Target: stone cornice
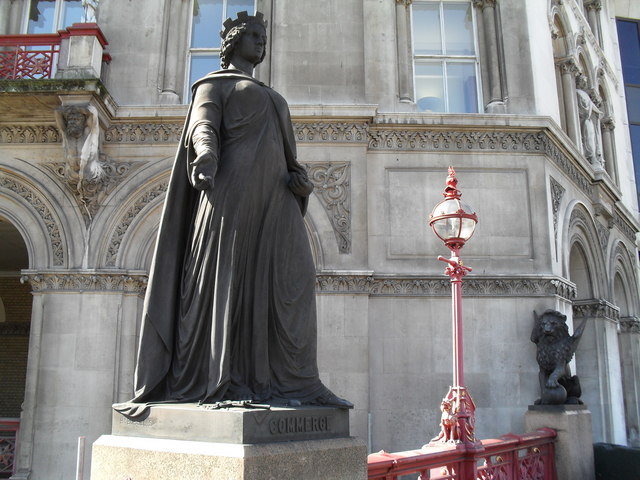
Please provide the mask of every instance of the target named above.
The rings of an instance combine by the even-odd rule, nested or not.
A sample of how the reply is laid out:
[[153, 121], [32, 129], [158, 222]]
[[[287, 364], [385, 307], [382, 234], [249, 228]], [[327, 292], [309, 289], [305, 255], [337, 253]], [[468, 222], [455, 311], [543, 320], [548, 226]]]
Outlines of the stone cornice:
[[141, 272], [77, 271], [68, 270], [64, 271], [23, 271], [21, 282], [30, 284], [34, 293], [57, 292], [114, 292], [129, 293], [141, 295], [145, 292], [147, 281], [147, 273]]
[[[316, 289], [319, 294], [362, 294], [376, 296], [449, 296], [451, 292], [450, 280], [440, 275], [408, 276], [396, 275], [392, 276], [371, 274], [355, 274], [331, 272], [318, 272], [316, 279]], [[463, 283], [463, 295], [473, 297], [543, 297], [556, 295], [568, 300], [575, 298], [575, 285], [559, 277], [529, 277], [525, 276], [499, 277], [485, 277], [467, 276]]]

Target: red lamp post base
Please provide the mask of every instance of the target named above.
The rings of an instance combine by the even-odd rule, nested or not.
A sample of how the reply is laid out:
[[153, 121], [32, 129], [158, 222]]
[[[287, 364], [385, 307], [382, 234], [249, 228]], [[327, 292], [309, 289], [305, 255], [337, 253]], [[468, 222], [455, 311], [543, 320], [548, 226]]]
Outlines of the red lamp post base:
[[441, 404], [441, 409], [442, 413], [440, 425], [441, 429], [439, 435], [432, 439], [426, 446], [431, 446], [456, 445], [461, 444], [467, 447], [474, 447], [480, 444], [475, 437], [475, 404], [465, 386], [452, 386], [447, 394], [444, 398]]

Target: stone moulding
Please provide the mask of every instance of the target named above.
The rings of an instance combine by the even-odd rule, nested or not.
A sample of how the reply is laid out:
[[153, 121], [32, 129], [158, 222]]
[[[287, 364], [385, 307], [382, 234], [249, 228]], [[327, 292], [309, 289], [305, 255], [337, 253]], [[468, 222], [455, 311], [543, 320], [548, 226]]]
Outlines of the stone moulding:
[[37, 144], [62, 143], [62, 138], [58, 129], [52, 125], [8, 125], [4, 126], [0, 126], [0, 144]]
[[[363, 294], [377, 296], [447, 296], [451, 294], [451, 288], [449, 280], [440, 276], [386, 276], [371, 274], [340, 274], [319, 272], [316, 277], [316, 291], [321, 294]], [[531, 297], [556, 295], [567, 300], [575, 299], [576, 289], [574, 284], [560, 277], [480, 277], [468, 276], [463, 283], [463, 294], [470, 297], [515, 296]]]
[[328, 162], [324, 163], [303, 163], [315, 188], [314, 192], [326, 211], [334, 231], [340, 253], [350, 253], [352, 240], [351, 225], [351, 170], [349, 162]]
[[46, 227], [48, 233], [51, 250], [53, 254], [52, 262], [54, 266], [62, 266], [65, 262], [65, 257], [61, 235], [61, 230], [57, 222], [42, 195], [29, 185], [14, 177], [8, 175], [0, 170], [0, 189], [6, 189], [23, 198], [42, 220]]
[[302, 143], [315, 142], [336, 142], [359, 143], [368, 143], [369, 129], [368, 123], [364, 122], [360, 123], [352, 122], [315, 122], [311, 123], [303, 122], [293, 122], [294, 133], [297, 141]]
[[168, 186], [168, 178], [156, 183], [139, 195], [121, 218], [119, 222], [113, 231], [107, 249], [105, 261], [105, 265], [109, 267], [115, 266], [120, 247], [123, 239], [129, 227], [139, 213], [156, 198], [166, 193]]
[[30, 284], [34, 293], [57, 292], [61, 291], [76, 292], [121, 292], [141, 295], [145, 292], [148, 277], [146, 273], [123, 273], [92, 271], [66, 271], [32, 272], [24, 271], [20, 282]]
[[105, 130], [104, 137], [104, 143], [108, 144], [113, 143], [150, 144], [161, 143], [176, 144], [179, 142], [183, 127], [182, 123], [167, 122], [165, 123], [121, 123], [113, 124]]

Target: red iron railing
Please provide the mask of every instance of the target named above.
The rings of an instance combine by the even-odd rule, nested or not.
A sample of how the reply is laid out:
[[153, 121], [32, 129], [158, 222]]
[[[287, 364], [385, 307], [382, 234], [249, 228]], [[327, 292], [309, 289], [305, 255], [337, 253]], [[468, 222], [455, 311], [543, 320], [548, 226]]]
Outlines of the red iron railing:
[[396, 480], [403, 475], [417, 474], [417, 480], [556, 480], [554, 456], [554, 444], [556, 433], [553, 429], [544, 428], [532, 433], [521, 435], [509, 434], [496, 439], [482, 440], [477, 449], [458, 448], [454, 445], [423, 448], [419, 450], [391, 453], [382, 452], [369, 455], [368, 462], [368, 480]]
[[19, 427], [20, 423], [19, 419], [9, 418], [0, 418], [0, 478], [9, 478], [7, 477], [15, 472], [15, 459], [16, 449], [18, 442]]
[[[96, 36], [103, 48], [108, 44], [102, 32], [95, 23], [79, 23], [53, 34], [1, 35], [0, 40], [0, 79], [48, 79], [54, 77], [59, 57], [62, 40], [74, 36]], [[103, 56], [103, 61], [107, 63], [112, 59], [106, 52]]]

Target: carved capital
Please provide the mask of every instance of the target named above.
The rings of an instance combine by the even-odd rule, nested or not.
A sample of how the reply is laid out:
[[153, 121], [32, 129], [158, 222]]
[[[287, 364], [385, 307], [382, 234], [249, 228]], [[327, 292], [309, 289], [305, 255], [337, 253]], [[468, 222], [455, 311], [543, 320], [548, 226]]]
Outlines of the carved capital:
[[405, 6], [406, 7], [410, 7], [413, 1], [414, 0], [395, 0], [396, 2], [396, 4]]
[[591, 10], [600, 11], [602, 8], [602, 0], [583, 0], [583, 4], [584, 6], [587, 10]]
[[620, 333], [635, 334], [640, 334], [640, 318], [636, 317], [620, 317]]
[[601, 126], [604, 130], [609, 131], [613, 131], [615, 128], [615, 121], [613, 117], [611, 116], [605, 116], [601, 121]]
[[21, 278], [21, 282], [30, 284], [33, 291], [38, 293], [63, 291], [84, 292], [88, 291], [95, 292], [115, 292], [130, 293], [141, 295], [145, 293], [148, 275], [140, 273], [133, 274], [92, 271], [51, 271], [49, 272], [27, 272]]
[[473, 5], [477, 8], [481, 9], [490, 8], [495, 8], [497, 4], [497, 0], [474, 0]]
[[556, 59], [556, 64], [560, 69], [562, 74], [570, 74], [574, 76], [580, 72], [579, 68], [575, 59], [571, 57], [567, 58]]
[[588, 299], [573, 302], [573, 315], [574, 319], [582, 318], [605, 319], [617, 323], [619, 318], [619, 308], [603, 299]]

